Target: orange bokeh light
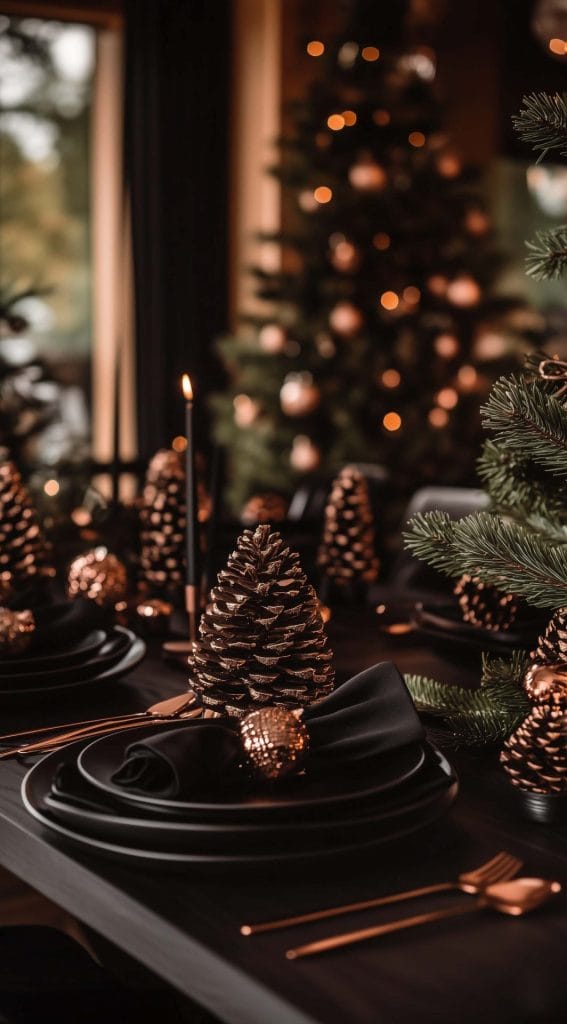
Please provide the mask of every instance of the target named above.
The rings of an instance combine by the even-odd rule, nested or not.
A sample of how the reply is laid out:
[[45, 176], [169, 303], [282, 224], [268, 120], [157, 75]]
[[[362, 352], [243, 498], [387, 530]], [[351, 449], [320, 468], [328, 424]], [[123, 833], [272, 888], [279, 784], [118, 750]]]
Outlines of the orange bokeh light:
[[448, 387], [442, 389], [438, 392], [436, 400], [439, 406], [444, 409], [448, 410], [453, 408], [457, 405], [459, 396], [457, 391], [454, 388]]
[[60, 489], [60, 485], [56, 479], [50, 479], [45, 482], [43, 489], [46, 494], [51, 497], [55, 496], [59, 493]]
[[343, 110], [342, 115], [343, 119], [346, 126], [353, 126], [357, 121], [357, 114], [352, 110]]
[[316, 202], [320, 204], [325, 204], [331, 201], [333, 194], [332, 189], [327, 186], [319, 186], [314, 190], [313, 195]]
[[413, 305], [418, 303], [421, 297], [421, 292], [417, 287], [413, 286], [409, 286], [403, 289], [403, 297], [405, 301], [409, 304]]
[[317, 57], [322, 56], [325, 51], [325, 47], [322, 41], [316, 40], [311, 40], [307, 45], [306, 49], [308, 54], [313, 57]]
[[563, 56], [567, 54], [567, 43], [565, 40], [556, 37], [549, 40], [548, 46], [550, 51], [551, 52], [556, 55]]
[[380, 298], [380, 302], [383, 308], [390, 311], [394, 310], [398, 307], [399, 303], [399, 298], [397, 294], [393, 291], [387, 291], [382, 294]]
[[345, 119], [343, 115], [339, 114], [331, 114], [327, 119], [327, 125], [330, 129], [334, 131], [338, 131], [345, 127]]
[[391, 241], [390, 237], [387, 233], [379, 232], [374, 236], [373, 241], [375, 248], [381, 251], [385, 251], [390, 247]]
[[447, 425], [449, 417], [447, 412], [441, 408], [433, 408], [428, 415], [428, 419], [431, 425], [436, 428], [442, 428]]
[[381, 377], [382, 383], [385, 387], [392, 389], [397, 387], [400, 383], [401, 379], [400, 373], [394, 368], [386, 369]]
[[422, 132], [418, 131], [412, 131], [408, 136], [408, 140], [411, 145], [416, 148], [424, 147], [426, 141], [426, 137]]
[[401, 416], [396, 411], [389, 411], [383, 418], [383, 425], [385, 429], [391, 432], [395, 432], [401, 428], [402, 422]]
[[389, 124], [391, 120], [391, 115], [387, 110], [379, 109], [373, 112], [373, 121], [378, 125], [383, 127]]
[[183, 453], [187, 448], [187, 440], [185, 436], [179, 435], [173, 438], [171, 445], [174, 450], [179, 453]]
[[362, 59], [368, 62], [373, 62], [379, 60], [380, 52], [378, 48], [374, 46], [364, 46], [361, 52]]

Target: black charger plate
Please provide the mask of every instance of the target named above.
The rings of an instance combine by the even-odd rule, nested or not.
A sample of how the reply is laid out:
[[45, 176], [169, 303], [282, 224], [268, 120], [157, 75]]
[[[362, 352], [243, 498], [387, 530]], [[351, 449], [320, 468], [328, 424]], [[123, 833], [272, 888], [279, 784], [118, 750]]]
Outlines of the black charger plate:
[[[253, 852], [258, 853], [304, 849], [327, 842], [341, 845], [359, 838], [363, 841], [371, 834], [388, 834], [399, 820], [437, 800], [439, 793], [450, 785], [452, 779], [441, 766], [435, 751], [427, 750], [425, 766], [407, 784], [368, 804], [343, 807], [338, 818], [332, 815], [327, 819], [307, 818], [271, 820], [257, 824], [219, 823], [149, 817], [147, 812], [117, 805], [84, 782], [75, 767], [76, 751], [65, 751], [61, 762], [52, 757], [44, 772], [37, 772], [34, 791], [36, 804], [51, 815], [59, 823], [96, 838], [129, 846], [208, 854]], [[43, 795], [42, 786], [49, 787]], [[98, 810], [95, 800], [101, 800]]]
[[475, 652], [486, 650], [494, 653], [507, 654], [513, 649], [532, 649], [542, 628], [542, 620], [536, 618], [515, 623], [510, 631], [490, 631], [463, 621], [456, 604], [436, 605], [417, 604], [412, 617], [412, 622], [421, 635], [427, 638], [446, 653], [448, 648], [453, 647], [461, 653], [465, 648]]
[[[202, 798], [186, 801], [169, 799], [134, 792], [113, 782], [112, 777], [124, 760], [127, 748], [133, 743], [152, 734], [150, 729], [144, 727], [104, 736], [91, 742], [80, 751], [77, 758], [77, 765], [82, 776], [91, 785], [123, 804], [178, 817], [183, 816], [201, 820], [264, 822], [269, 818], [285, 816], [310, 816], [327, 817], [336, 809], [343, 808], [354, 802], [369, 801], [406, 782], [422, 767], [425, 755], [422, 744], [415, 744], [392, 753], [377, 761], [375, 774], [369, 778], [367, 768], [364, 773], [345, 771], [341, 777], [340, 789], [334, 791], [327, 775], [297, 776], [271, 787], [253, 792], [243, 787], [232, 791], [229, 799], [222, 802], [214, 794], [203, 794]], [[173, 724], [172, 728], [191, 728], [188, 723]]]
[[[181, 850], [167, 850], [141, 846], [137, 844], [104, 840], [84, 833], [68, 825], [62, 825], [45, 809], [44, 800], [50, 789], [57, 762], [57, 752], [48, 755], [30, 770], [23, 781], [21, 793], [24, 806], [35, 819], [56, 834], [79, 845], [88, 850], [114, 859], [118, 857], [145, 867], [228, 867], [232, 868], [272, 866], [277, 867], [318, 866], [337, 859], [352, 856], [361, 857], [381, 847], [396, 842], [436, 821], [450, 806], [457, 795], [458, 783], [449, 765], [440, 753], [435, 751], [439, 771], [447, 782], [428, 800], [421, 800], [409, 805], [392, 819], [388, 828], [378, 820], [370, 819], [366, 831], [357, 835], [349, 833], [346, 842], [344, 832], [336, 835], [333, 840], [316, 841], [308, 848], [300, 848], [295, 841], [285, 850], [278, 844], [276, 848], [259, 852], [250, 850], [242, 852], [215, 851], [207, 853]], [[75, 754], [80, 742], [66, 750]]]
[[22, 674], [37, 674], [57, 668], [65, 668], [88, 660], [98, 653], [107, 640], [107, 633], [103, 630], [91, 630], [83, 639], [77, 641], [70, 647], [60, 651], [47, 652], [42, 655], [32, 653], [30, 657], [25, 653], [16, 659], [5, 659], [0, 662], [0, 676], [10, 676]]
[[43, 698], [51, 699], [54, 694], [64, 694], [79, 687], [109, 682], [131, 671], [146, 654], [146, 643], [131, 631], [117, 625], [111, 632], [109, 642], [110, 648], [108, 656], [96, 657], [84, 666], [46, 673], [33, 678], [34, 685], [29, 685], [22, 676], [10, 680], [12, 687], [7, 686], [8, 680], [0, 680], [0, 703], [16, 703], [33, 695], [34, 702]]

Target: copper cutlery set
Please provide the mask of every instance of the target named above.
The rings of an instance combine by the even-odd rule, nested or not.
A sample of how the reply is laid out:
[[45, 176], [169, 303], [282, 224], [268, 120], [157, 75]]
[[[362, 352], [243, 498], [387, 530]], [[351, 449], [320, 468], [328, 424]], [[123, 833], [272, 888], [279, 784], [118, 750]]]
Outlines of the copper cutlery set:
[[536, 908], [561, 892], [561, 883], [540, 878], [513, 878], [522, 866], [522, 861], [508, 853], [502, 852], [475, 870], [459, 875], [455, 881], [440, 883], [387, 896], [315, 911], [296, 916], [242, 926], [240, 930], [243, 936], [249, 936], [340, 916], [345, 914], [372, 909], [442, 892], [459, 891], [478, 896], [476, 900], [440, 910], [421, 914], [388, 923], [342, 933], [288, 949], [285, 955], [288, 960], [294, 960], [409, 928], [474, 912], [489, 909], [513, 916], [520, 916]]

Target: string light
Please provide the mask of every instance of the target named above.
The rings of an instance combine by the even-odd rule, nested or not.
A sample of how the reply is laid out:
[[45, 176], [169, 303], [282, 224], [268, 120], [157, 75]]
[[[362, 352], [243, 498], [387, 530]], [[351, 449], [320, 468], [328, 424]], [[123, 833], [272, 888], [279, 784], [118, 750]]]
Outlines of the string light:
[[470, 365], [462, 365], [457, 374], [458, 383], [463, 391], [469, 391], [474, 389], [478, 380], [478, 374], [475, 368]]
[[364, 46], [361, 52], [362, 59], [368, 62], [374, 62], [378, 60], [380, 55], [380, 52], [378, 48], [374, 46]]
[[86, 527], [91, 523], [92, 517], [90, 511], [83, 506], [77, 506], [71, 513], [71, 518], [77, 527]]
[[418, 131], [412, 131], [408, 136], [408, 140], [411, 145], [416, 148], [420, 148], [424, 146], [426, 141], [426, 137], [422, 132]]
[[443, 409], [448, 410], [452, 409], [457, 405], [459, 398], [458, 393], [454, 388], [446, 387], [439, 391], [436, 397], [437, 404]]
[[319, 186], [314, 190], [313, 195], [316, 202], [320, 204], [325, 204], [331, 201], [333, 194], [332, 189], [326, 186]]
[[350, 127], [356, 124], [357, 120], [357, 114], [352, 110], [344, 110], [342, 113], [345, 125]]
[[391, 368], [384, 371], [381, 378], [383, 386], [390, 389], [398, 387], [401, 381], [400, 373], [395, 368]]
[[565, 40], [558, 38], [553, 38], [549, 40], [548, 46], [550, 51], [551, 52], [556, 55], [563, 56], [567, 53], [567, 43]]
[[374, 122], [378, 125], [382, 127], [386, 126], [390, 123], [391, 119], [390, 113], [386, 110], [382, 109], [378, 109], [373, 113], [372, 117]]
[[444, 358], [451, 358], [457, 355], [459, 348], [459, 344], [458, 340], [454, 335], [448, 334], [441, 334], [434, 340], [434, 348], [438, 355]]
[[344, 128], [346, 123], [344, 116], [336, 113], [329, 116], [327, 120], [327, 125], [330, 129], [334, 131], [338, 131]]
[[59, 493], [60, 489], [59, 482], [55, 479], [50, 479], [45, 482], [43, 489], [45, 493], [50, 497], [54, 497]]
[[386, 413], [382, 422], [385, 429], [390, 432], [394, 432], [400, 429], [402, 425], [402, 420], [400, 415], [396, 411], [391, 411]]
[[171, 445], [174, 450], [179, 453], [183, 453], [187, 448], [187, 440], [185, 436], [179, 435], [174, 437]]
[[428, 413], [428, 420], [433, 427], [440, 429], [446, 426], [449, 418], [448, 414], [444, 409], [435, 407]]
[[449, 179], [457, 177], [461, 172], [462, 167], [459, 159], [454, 154], [446, 153], [439, 157], [437, 163], [437, 167], [440, 175]]
[[325, 46], [321, 41], [317, 40], [311, 40], [307, 45], [306, 49], [308, 54], [313, 57], [319, 57], [323, 55], [325, 51]]
[[403, 291], [403, 297], [406, 302], [411, 305], [414, 305], [418, 303], [421, 297], [421, 292], [417, 287], [413, 286], [407, 286]]
[[393, 311], [398, 307], [399, 303], [399, 298], [397, 294], [393, 291], [387, 291], [382, 294], [380, 298], [380, 302], [383, 308], [389, 311]]
[[385, 251], [390, 248], [391, 241], [390, 236], [384, 232], [380, 232], [375, 234], [373, 238], [373, 246], [380, 251]]

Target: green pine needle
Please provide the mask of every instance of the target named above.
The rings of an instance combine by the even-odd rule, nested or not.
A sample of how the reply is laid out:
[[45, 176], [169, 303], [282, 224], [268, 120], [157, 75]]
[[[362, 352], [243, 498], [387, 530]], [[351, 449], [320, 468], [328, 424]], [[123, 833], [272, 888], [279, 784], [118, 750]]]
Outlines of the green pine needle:
[[567, 477], [567, 407], [553, 396], [538, 388], [528, 381], [515, 377], [499, 379], [493, 387], [487, 402], [481, 409], [484, 427], [495, 432], [496, 436], [511, 451], [517, 452], [524, 459], [529, 459], [545, 470], [557, 476]]
[[526, 257], [526, 270], [527, 274], [537, 280], [558, 280], [567, 268], [567, 226], [563, 226], [545, 231], [541, 231], [536, 234], [536, 241], [526, 242], [526, 245], [531, 254]]
[[531, 145], [533, 149], [541, 151], [539, 159], [543, 159], [548, 151], [555, 149], [560, 150], [563, 155], [567, 155], [567, 93], [561, 93], [550, 94], [542, 92], [529, 94], [523, 98], [522, 106], [518, 115], [512, 118], [514, 126], [520, 138]]
[[502, 442], [497, 444], [491, 440], [487, 440], [477, 464], [477, 471], [490, 497], [492, 511], [511, 516], [518, 520], [533, 520], [536, 516], [545, 521], [554, 533], [560, 530], [567, 510], [565, 488], [560, 486], [550, 475], [540, 471], [534, 465], [515, 453], [508, 451]]

